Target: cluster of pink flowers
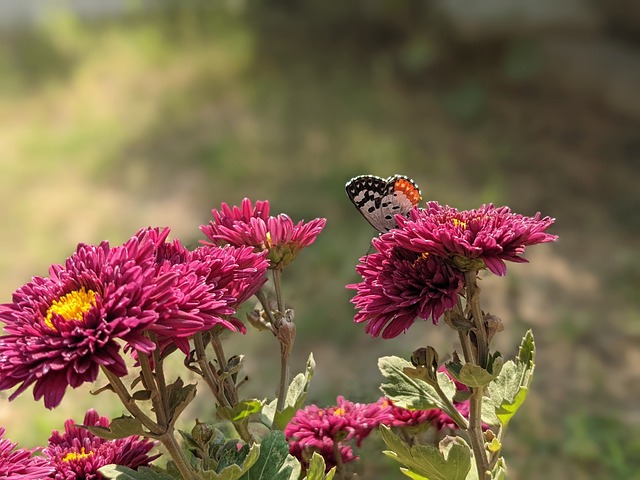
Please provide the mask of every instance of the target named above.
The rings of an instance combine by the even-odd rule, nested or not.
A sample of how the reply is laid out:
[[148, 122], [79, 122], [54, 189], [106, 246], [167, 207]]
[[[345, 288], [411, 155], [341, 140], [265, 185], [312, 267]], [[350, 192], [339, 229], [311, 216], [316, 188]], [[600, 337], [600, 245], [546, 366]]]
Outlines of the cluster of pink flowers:
[[285, 214], [280, 214], [276, 217], [270, 216], [270, 204], [266, 201], [256, 201], [254, 206], [248, 198], [244, 198], [240, 207], [231, 207], [224, 202], [220, 210], [212, 209], [213, 220], [207, 225], [201, 227], [202, 232], [215, 244], [228, 244], [236, 246], [251, 246], [258, 251], [267, 251], [271, 269], [281, 269], [288, 265], [298, 254], [300, 250], [310, 245], [325, 226], [327, 220], [323, 218], [317, 218], [307, 222], [301, 221], [296, 224]]
[[34, 399], [44, 398], [45, 406], [51, 409], [60, 403], [67, 386], [75, 387], [96, 380], [100, 366], [120, 377], [128, 373], [119, 344], [125, 343], [127, 349], [149, 353], [156, 347], [148, 333], [156, 334], [162, 342], [173, 342], [188, 352], [187, 338], [197, 332], [206, 331], [218, 324], [233, 331], [239, 329], [228, 317], [232, 315], [239, 300], [254, 292], [263, 284], [267, 263], [264, 256], [241, 248], [202, 247], [190, 253], [177, 241], [167, 243], [168, 229], [143, 229], [123, 245], [111, 247], [106, 241], [97, 246], [81, 244], [64, 265], [52, 265], [48, 278], [36, 277], [13, 293], [13, 302], [0, 305], [0, 321], [5, 322], [4, 335], [0, 337], [0, 390], [18, 386], [11, 399], [33, 384]]
[[[396, 405], [390, 400], [384, 397], [372, 404], [353, 403], [339, 396], [335, 406], [321, 408], [315, 405], [310, 405], [296, 412], [284, 431], [290, 446], [290, 453], [306, 465], [312, 454], [317, 451], [324, 459], [327, 471], [337, 464], [336, 452], [339, 452], [341, 463], [346, 463], [359, 459], [349, 442], [353, 440], [359, 448], [364, 439], [379, 425], [400, 428], [428, 425], [438, 430], [458, 428], [454, 421], [441, 409], [417, 410], [406, 409]], [[454, 400], [454, 405], [462, 415], [468, 418], [469, 412], [469, 400], [458, 402]], [[469, 389], [464, 385], [455, 381], [458, 392], [463, 392]]]
[[169, 228], [144, 228], [122, 245], [111, 247], [107, 241], [96, 245], [80, 244], [64, 264], [50, 266], [49, 277], [35, 277], [15, 292], [11, 302], [0, 305], [0, 322], [4, 323], [4, 333], [0, 338], [0, 391], [17, 387], [10, 398], [14, 398], [31, 386], [36, 400], [43, 397], [46, 408], [54, 408], [60, 403], [68, 386], [75, 388], [86, 382], [95, 382], [101, 367], [120, 377], [128, 373], [122, 351], [149, 354], [159, 345], [163, 348], [172, 344], [188, 354], [190, 336], [216, 327], [244, 333], [245, 327], [234, 315], [239, 305], [255, 293], [265, 283], [267, 267], [280, 268], [313, 241], [325, 224], [324, 218], [294, 225], [288, 216], [268, 217], [269, 202], [257, 202], [254, 209], [246, 198], [241, 209], [223, 204], [221, 212], [213, 211], [214, 223], [200, 228], [215, 241], [189, 252], [178, 240], [168, 241]]
[[555, 220], [542, 216], [527, 217], [513, 213], [506, 207], [497, 208], [492, 205], [484, 205], [477, 209], [461, 211], [429, 201], [425, 209], [414, 207], [407, 218], [401, 215], [396, 216], [398, 227], [376, 238], [372, 242], [376, 252], [362, 257], [356, 269], [363, 281], [346, 286], [357, 291], [352, 301], [358, 311], [354, 319], [356, 323], [366, 322], [366, 332], [375, 337], [392, 338], [407, 330], [417, 318], [430, 319], [435, 325], [444, 312], [455, 305], [464, 286], [464, 272], [485, 268], [498, 275], [506, 275], [506, 261], [527, 262], [522, 256], [527, 246], [552, 241], [558, 237], [544, 232]]
[[[43, 449], [28, 450], [15, 448], [16, 444], [2, 438], [5, 429], [0, 428], [0, 478], [14, 480], [43, 480], [47, 479], [58, 480], [99, 480], [104, 478], [97, 469], [109, 464], [123, 465], [134, 470], [141, 466], [147, 466], [160, 455], [148, 455], [156, 443], [136, 436], [113, 440], [106, 440], [98, 437], [86, 429], [76, 425], [72, 419], [66, 421], [64, 432], [54, 431], [49, 439], [48, 446]], [[95, 410], [89, 410], [85, 416], [83, 426], [92, 426], [109, 427], [110, 423], [107, 418], [99, 416]], [[38, 451], [43, 454], [39, 456], [34, 454]]]

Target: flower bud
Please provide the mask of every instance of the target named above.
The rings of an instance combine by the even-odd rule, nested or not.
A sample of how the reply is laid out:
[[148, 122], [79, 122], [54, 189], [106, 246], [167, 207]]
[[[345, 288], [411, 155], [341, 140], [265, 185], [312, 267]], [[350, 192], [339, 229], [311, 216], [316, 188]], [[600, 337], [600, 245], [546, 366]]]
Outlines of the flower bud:
[[296, 325], [292, 322], [285, 318], [279, 325], [277, 328], [276, 335], [278, 339], [281, 344], [281, 349], [283, 354], [287, 354], [291, 351], [296, 335]]
[[205, 423], [200, 423], [196, 418], [196, 424], [192, 430], [191, 435], [194, 441], [201, 445], [205, 445], [208, 441], [209, 442], [216, 432], [220, 432], [216, 428], [209, 424]]
[[487, 341], [490, 342], [495, 333], [500, 332], [504, 330], [504, 326], [500, 318], [494, 315], [490, 314], [484, 314], [484, 321], [487, 334]]
[[422, 379], [428, 383], [437, 383], [437, 378], [436, 374], [438, 369], [438, 353], [433, 347], [429, 346], [419, 348], [412, 353], [411, 362], [417, 369], [405, 369], [405, 373], [411, 376]]

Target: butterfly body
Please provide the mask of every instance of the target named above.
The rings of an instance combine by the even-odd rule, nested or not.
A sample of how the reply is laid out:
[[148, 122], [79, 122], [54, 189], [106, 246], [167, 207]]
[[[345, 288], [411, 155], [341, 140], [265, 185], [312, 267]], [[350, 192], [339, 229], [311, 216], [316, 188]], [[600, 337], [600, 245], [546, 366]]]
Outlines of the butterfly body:
[[421, 193], [414, 181], [405, 176], [399, 175], [394, 175], [385, 179], [371, 175], [363, 175], [352, 178], [345, 186], [347, 194], [354, 205], [369, 223], [377, 230], [382, 233], [387, 232], [396, 227], [395, 215], [400, 214], [406, 216], [411, 209], [421, 201]]

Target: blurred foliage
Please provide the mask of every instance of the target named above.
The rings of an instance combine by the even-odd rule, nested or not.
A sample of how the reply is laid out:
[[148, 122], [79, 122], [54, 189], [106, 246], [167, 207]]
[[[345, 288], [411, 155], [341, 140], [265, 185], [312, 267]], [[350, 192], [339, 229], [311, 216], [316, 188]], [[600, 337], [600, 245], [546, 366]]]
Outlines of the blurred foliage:
[[[311, 348], [319, 364], [309, 400], [328, 406], [339, 393], [356, 402], [378, 399], [376, 357], [391, 354], [403, 356], [428, 343], [443, 351], [453, 340], [445, 328], [418, 323], [408, 335], [389, 341], [368, 338], [352, 321], [351, 294], [343, 285], [357, 281], [353, 266], [368, 250], [373, 233], [344, 195], [343, 185], [353, 174], [408, 174], [418, 182], [425, 198], [469, 209], [483, 202], [506, 204], [527, 215], [539, 211], [557, 217], [560, 242], [531, 252], [532, 264], [510, 266], [506, 279], [483, 278], [483, 289], [497, 289], [490, 311], [504, 318], [507, 329], [496, 345], [506, 354], [529, 326], [536, 333], [540, 362], [528, 402], [514, 422], [506, 453], [513, 479], [552, 478], [636, 478], [638, 468], [637, 343], [640, 338], [637, 241], [640, 201], [637, 190], [640, 119], [604, 108], [594, 100], [560, 92], [540, 76], [546, 60], [535, 39], [509, 39], [473, 45], [458, 43], [446, 24], [420, 1], [295, 2], [288, 0], [269, 2], [229, 0], [222, 2], [167, 2], [164, 8], [147, 8], [140, 2], [115, 18], [83, 20], [66, 11], [52, 12], [35, 26], [0, 33], [0, 194], [2, 301], [19, 285], [68, 256], [78, 242], [123, 241], [143, 225], [167, 225], [189, 246], [202, 238], [196, 226], [209, 221], [209, 210], [222, 202], [237, 203], [245, 196], [270, 200], [274, 213], [285, 212], [295, 220], [326, 216], [329, 224], [319, 238], [284, 274], [285, 292], [299, 326], [293, 369], [297, 374]], [[121, 413], [105, 393], [94, 399], [85, 388], [70, 392], [59, 409], [46, 413], [25, 394], [12, 403], [2, 402], [0, 417], [9, 438], [26, 446], [44, 443], [50, 431], [94, 404], [105, 416]], [[229, 336], [229, 351], [246, 353], [250, 380], [246, 394], [263, 396], [277, 373], [277, 347], [267, 334], [251, 332], [244, 337]], [[363, 478], [401, 478], [396, 466], [378, 454], [383, 443], [374, 438], [365, 449]], [[205, 396], [196, 398], [193, 411], [205, 420], [210, 403]]]

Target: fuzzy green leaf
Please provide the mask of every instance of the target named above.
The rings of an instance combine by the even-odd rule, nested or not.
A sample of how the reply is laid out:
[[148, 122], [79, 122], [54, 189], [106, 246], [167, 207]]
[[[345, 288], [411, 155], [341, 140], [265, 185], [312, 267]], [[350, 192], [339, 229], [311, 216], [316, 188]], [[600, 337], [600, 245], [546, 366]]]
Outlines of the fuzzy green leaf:
[[450, 374], [457, 380], [465, 385], [475, 388], [485, 386], [495, 379], [496, 376], [488, 372], [488, 371], [477, 365], [467, 363], [463, 365], [459, 363], [449, 362], [446, 367]]
[[461, 437], [456, 437], [441, 450], [430, 445], [418, 445], [410, 446], [385, 426], [381, 426], [380, 432], [383, 439], [390, 450], [383, 452], [397, 461], [419, 476], [414, 478], [421, 476], [429, 480], [466, 480], [468, 474], [471, 469], [471, 452], [469, 447]]
[[221, 418], [234, 422], [238, 422], [246, 419], [252, 415], [260, 412], [264, 405], [264, 401], [254, 399], [252, 400], [244, 400], [235, 405], [233, 408], [227, 407], [218, 407], [217, 412]]
[[261, 446], [257, 444], [253, 444], [250, 448], [248, 453], [246, 456], [242, 465], [234, 464], [226, 466], [218, 472], [214, 471], [208, 471], [200, 473], [200, 476], [205, 480], [237, 480], [242, 477], [256, 462], [260, 456]]
[[110, 465], [106, 465], [98, 469], [98, 471], [105, 479], [128, 480], [176, 480], [176, 477], [163, 472], [159, 472], [147, 467], [140, 467], [137, 471], [123, 466], [111, 464]]
[[241, 480], [291, 480], [292, 467], [284, 464], [289, 454], [289, 445], [281, 431], [273, 431], [264, 438], [261, 444], [260, 455], [255, 464], [241, 477]]
[[[277, 404], [277, 399], [274, 399], [268, 404], [265, 404], [260, 413], [259, 416], [262, 423], [269, 428], [271, 428], [274, 422], [275, 415]], [[266, 403], [266, 399], [262, 402]]]
[[314, 452], [309, 462], [309, 467], [307, 471], [306, 480], [332, 480], [335, 474], [336, 468], [337, 467], [333, 467], [329, 472], [325, 473], [326, 465], [323, 457], [316, 452]]
[[501, 457], [496, 464], [492, 472], [492, 479], [495, 480], [505, 480], [506, 478], [506, 465], [503, 457]]
[[171, 417], [174, 420], [178, 418], [183, 410], [184, 410], [195, 397], [196, 393], [196, 384], [191, 384], [184, 386], [182, 379], [178, 378], [175, 382], [167, 386], [169, 401], [169, 409]]
[[305, 372], [296, 375], [289, 385], [285, 400], [285, 406], [293, 407], [296, 410], [302, 407], [306, 399], [309, 385], [315, 372], [315, 361], [312, 353], [310, 353], [306, 365]]
[[404, 475], [412, 479], [413, 480], [429, 480], [429, 478], [425, 477], [414, 472], [406, 468], [401, 467], [400, 470]]
[[296, 413], [297, 409], [292, 406], [287, 406], [281, 411], [274, 413], [273, 427], [277, 427], [278, 429], [283, 431], [289, 422], [293, 417]]
[[110, 440], [125, 438], [131, 436], [143, 435], [143, 430], [141, 422], [136, 418], [129, 416], [121, 416], [112, 420], [109, 427], [95, 426], [86, 426], [85, 428], [99, 437]]
[[535, 365], [535, 345], [532, 332], [528, 331], [522, 341], [518, 355], [514, 361], [505, 362], [499, 374], [494, 381], [489, 384], [487, 407], [483, 409], [483, 419], [489, 423], [495, 424], [495, 418], [505, 428], [513, 416], [525, 400], [530, 386]]
[[[378, 366], [382, 374], [389, 382], [381, 384], [381, 391], [397, 405], [404, 408], [425, 410], [439, 407], [447, 412], [448, 406], [440, 397], [434, 387], [422, 380], [408, 376], [405, 372], [405, 368], [413, 368], [412, 364], [401, 358], [393, 356], [379, 358]], [[437, 376], [438, 384], [450, 401], [456, 393], [455, 383], [443, 372], [439, 372]]]

